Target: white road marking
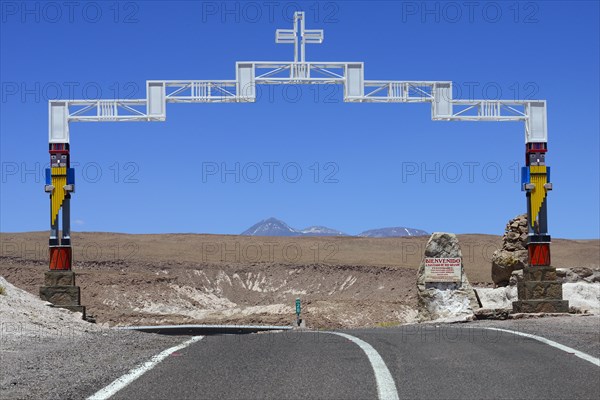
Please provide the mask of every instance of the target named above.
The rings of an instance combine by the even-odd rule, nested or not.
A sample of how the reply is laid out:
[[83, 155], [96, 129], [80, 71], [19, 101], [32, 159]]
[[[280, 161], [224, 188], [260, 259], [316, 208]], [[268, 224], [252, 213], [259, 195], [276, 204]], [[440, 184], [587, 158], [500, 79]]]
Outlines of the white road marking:
[[367, 356], [370, 362], [375, 375], [379, 400], [398, 400], [399, 398], [394, 380], [384, 361], [377, 351], [368, 343], [356, 337], [344, 333], [336, 332], [325, 332], [328, 333], [344, 337], [359, 346]]
[[202, 339], [204, 336], [195, 336], [177, 346], [172, 347], [154, 356], [148, 361], [136, 367], [104, 388], [87, 398], [87, 400], [104, 400], [109, 398], [115, 394], [120, 390], [126, 387], [145, 373], [150, 370], [167, 357], [173, 353], [186, 347]]
[[577, 350], [561, 344], [545, 338], [531, 334], [529, 334], [522, 332], [504, 329], [487, 327], [481, 327], [484, 329], [499, 331], [510, 333], [530, 338], [541, 342], [566, 352], [572, 354], [597, 366], [600, 367], [600, 359], [592, 356], [588, 354]]

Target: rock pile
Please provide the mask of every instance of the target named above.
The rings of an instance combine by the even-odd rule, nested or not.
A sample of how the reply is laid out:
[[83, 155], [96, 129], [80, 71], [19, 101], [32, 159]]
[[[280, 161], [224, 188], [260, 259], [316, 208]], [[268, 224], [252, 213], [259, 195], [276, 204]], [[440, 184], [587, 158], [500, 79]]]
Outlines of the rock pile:
[[503, 241], [502, 248], [494, 252], [492, 258], [492, 279], [495, 284], [499, 286], [508, 286], [513, 271], [522, 269], [527, 266], [528, 256], [526, 245], [528, 231], [527, 224], [527, 215], [523, 214], [511, 219], [506, 226], [505, 232], [503, 236]]
[[600, 283], [600, 268], [576, 267], [570, 268], [557, 268], [557, 273], [558, 279], [565, 283], [587, 282], [588, 283]]

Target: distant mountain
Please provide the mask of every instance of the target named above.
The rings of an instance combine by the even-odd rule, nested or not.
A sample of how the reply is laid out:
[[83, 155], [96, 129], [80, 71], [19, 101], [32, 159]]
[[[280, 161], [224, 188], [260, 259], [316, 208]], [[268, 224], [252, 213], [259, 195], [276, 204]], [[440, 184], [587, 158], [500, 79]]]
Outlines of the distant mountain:
[[425, 231], [421, 230], [412, 228], [400, 227], [389, 227], [385, 228], [375, 229], [365, 231], [356, 236], [363, 237], [379, 238], [392, 237], [420, 236], [425, 236], [430, 235]]
[[322, 226], [311, 226], [301, 230], [300, 233], [305, 236], [349, 236], [345, 233], [337, 230]]
[[[338, 230], [322, 226], [311, 226], [300, 230], [291, 227], [281, 220], [272, 217], [261, 221], [251, 227], [245, 231], [240, 235], [259, 236], [352, 236]], [[398, 227], [390, 227], [365, 231], [356, 236], [363, 237], [379, 238], [388, 237], [425, 236], [429, 234], [422, 230], [412, 228]]]
[[303, 234], [301, 232], [289, 226], [284, 222], [272, 217], [261, 221], [257, 223], [245, 231], [241, 233], [241, 235], [260, 236], [299, 236]]

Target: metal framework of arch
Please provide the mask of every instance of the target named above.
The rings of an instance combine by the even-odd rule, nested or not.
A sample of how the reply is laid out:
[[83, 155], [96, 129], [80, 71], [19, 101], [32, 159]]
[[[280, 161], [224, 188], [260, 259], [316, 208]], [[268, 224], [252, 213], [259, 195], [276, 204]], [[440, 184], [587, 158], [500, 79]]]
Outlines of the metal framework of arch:
[[[46, 172], [45, 192], [49, 193], [51, 206], [49, 250], [51, 270], [70, 270], [72, 261], [70, 226], [70, 198], [75, 189], [74, 171], [70, 166], [69, 127], [70, 122], [137, 121], [164, 121], [166, 117], [166, 103], [252, 102], [256, 101], [256, 86], [274, 84], [343, 84], [343, 97], [346, 102], [412, 103], [431, 103], [431, 116], [433, 120], [450, 121], [523, 121], [525, 126], [525, 143], [526, 163], [522, 170], [522, 190], [526, 192], [529, 227], [528, 242], [529, 265], [550, 266], [550, 238], [547, 227], [547, 192], [553, 188], [549, 180], [550, 169], [545, 164], [545, 154], [547, 150], [547, 120], [545, 100], [465, 100], [452, 98], [452, 81], [396, 81], [364, 79], [364, 64], [360, 62], [307, 62], [305, 55], [307, 44], [321, 44], [324, 38], [324, 30], [306, 29], [304, 12], [295, 12], [293, 29], [276, 29], [276, 43], [292, 44], [294, 48], [294, 60], [281, 62], [265, 61], [236, 62], [236, 80], [181, 80], [147, 81], [145, 99], [83, 100], [49, 101], [49, 147], [51, 166]], [[59, 213], [62, 209], [62, 233], [59, 238]]]

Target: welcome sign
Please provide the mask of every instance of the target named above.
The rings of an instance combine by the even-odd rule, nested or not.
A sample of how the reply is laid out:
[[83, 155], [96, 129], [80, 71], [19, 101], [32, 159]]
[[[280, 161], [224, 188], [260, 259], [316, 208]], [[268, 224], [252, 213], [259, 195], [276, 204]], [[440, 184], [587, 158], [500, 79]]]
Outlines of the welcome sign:
[[462, 261], [460, 257], [455, 258], [425, 258], [424, 262], [425, 272], [425, 282], [461, 282], [461, 267]]

